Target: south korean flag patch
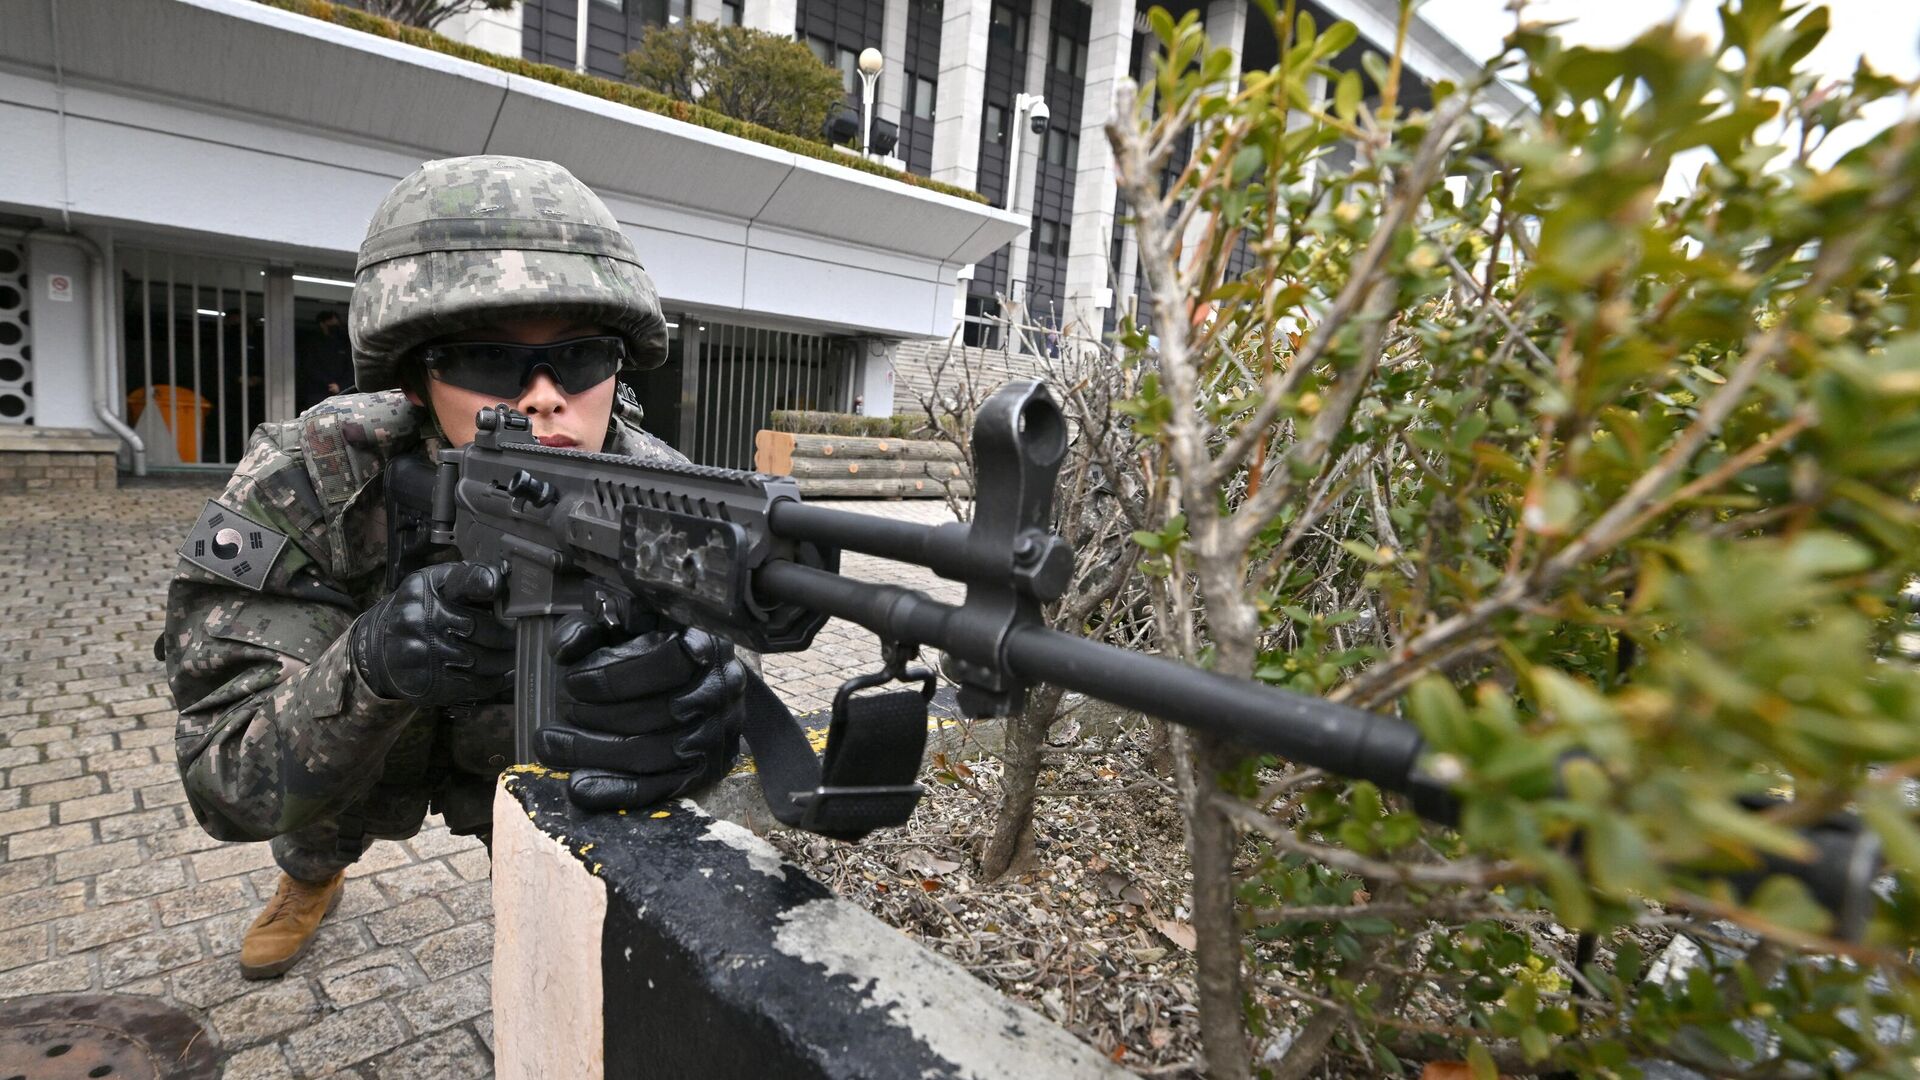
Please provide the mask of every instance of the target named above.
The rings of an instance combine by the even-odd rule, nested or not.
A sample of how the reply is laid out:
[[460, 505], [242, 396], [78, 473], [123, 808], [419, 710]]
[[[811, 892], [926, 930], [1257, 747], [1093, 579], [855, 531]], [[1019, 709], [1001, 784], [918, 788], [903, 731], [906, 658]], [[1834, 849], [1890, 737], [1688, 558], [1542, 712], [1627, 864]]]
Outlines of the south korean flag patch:
[[180, 557], [219, 577], [255, 591], [262, 591], [269, 572], [289, 542], [286, 536], [210, 499], [179, 551]]

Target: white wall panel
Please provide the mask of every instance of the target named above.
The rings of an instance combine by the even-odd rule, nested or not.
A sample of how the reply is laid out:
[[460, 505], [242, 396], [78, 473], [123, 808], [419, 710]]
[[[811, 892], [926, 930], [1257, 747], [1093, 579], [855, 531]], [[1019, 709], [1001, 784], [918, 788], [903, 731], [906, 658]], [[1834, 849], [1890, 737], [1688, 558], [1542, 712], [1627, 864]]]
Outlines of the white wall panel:
[[930, 333], [928, 316], [938, 288], [930, 281], [915, 281], [858, 267], [804, 258], [783, 253], [754, 250], [747, 253], [745, 301], [746, 310], [841, 325], [863, 325], [876, 334], [918, 337]]

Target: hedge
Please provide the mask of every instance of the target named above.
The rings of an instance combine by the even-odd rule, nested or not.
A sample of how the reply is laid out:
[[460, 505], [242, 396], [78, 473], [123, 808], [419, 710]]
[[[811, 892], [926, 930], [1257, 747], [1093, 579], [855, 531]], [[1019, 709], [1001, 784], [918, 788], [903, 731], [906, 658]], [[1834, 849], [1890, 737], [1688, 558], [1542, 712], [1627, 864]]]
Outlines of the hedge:
[[420, 28], [404, 25], [326, 0], [256, 0], [265, 5], [563, 87], [712, 130], [972, 202], [987, 203], [985, 198], [976, 192], [845, 155], [825, 143], [817, 143], [738, 120], [659, 93], [614, 80], [495, 53]]

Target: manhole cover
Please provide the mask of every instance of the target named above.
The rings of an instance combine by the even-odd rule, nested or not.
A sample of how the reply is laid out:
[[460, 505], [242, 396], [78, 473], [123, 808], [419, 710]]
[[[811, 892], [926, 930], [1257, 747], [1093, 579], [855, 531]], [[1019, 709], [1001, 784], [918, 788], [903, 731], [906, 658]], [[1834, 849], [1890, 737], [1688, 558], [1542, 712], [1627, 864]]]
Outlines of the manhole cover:
[[210, 1036], [195, 1019], [155, 998], [107, 995], [80, 995], [32, 998], [0, 1004], [0, 1080], [210, 1080], [217, 1075], [217, 1053]]

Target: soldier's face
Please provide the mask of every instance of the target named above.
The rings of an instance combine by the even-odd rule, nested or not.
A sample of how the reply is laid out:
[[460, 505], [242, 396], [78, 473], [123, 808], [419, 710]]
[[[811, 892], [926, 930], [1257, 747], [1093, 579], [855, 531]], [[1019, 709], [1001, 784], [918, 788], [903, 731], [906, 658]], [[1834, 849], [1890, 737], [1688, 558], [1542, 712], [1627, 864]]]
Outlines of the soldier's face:
[[[615, 378], [610, 378], [579, 393], [567, 393], [545, 369], [538, 370], [517, 399], [504, 402], [531, 419], [533, 434], [544, 444], [597, 452], [602, 450], [615, 398]], [[498, 397], [458, 387], [429, 375], [426, 383], [429, 401], [423, 403], [411, 390], [407, 396], [417, 404], [429, 404], [443, 432], [456, 448], [466, 446], [474, 437], [476, 412], [502, 402]], [[449, 336], [446, 340], [499, 342], [528, 345], [539, 345], [611, 333], [601, 326], [561, 318], [512, 320]]]

